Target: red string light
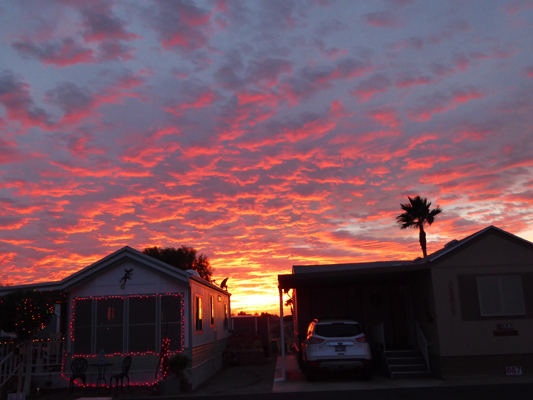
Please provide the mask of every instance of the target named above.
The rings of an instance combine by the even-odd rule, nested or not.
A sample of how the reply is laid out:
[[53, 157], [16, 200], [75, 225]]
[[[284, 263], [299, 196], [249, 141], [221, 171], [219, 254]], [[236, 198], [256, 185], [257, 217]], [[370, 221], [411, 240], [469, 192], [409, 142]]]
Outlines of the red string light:
[[[74, 332], [75, 310], [75, 302], [81, 300], [91, 300], [96, 301], [104, 299], [118, 298], [123, 300], [134, 297], [139, 298], [161, 297], [168, 296], [178, 297], [180, 302], [180, 309], [179, 311], [181, 318], [180, 350], [174, 351], [168, 351], [166, 355], [170, 356], [181, 353], [184, 349], [185, 342], [184, 339], [185, 328], [184, 297], [183, 293], [164, 293], [166, 294], [144, 295], [139, 295], [119, 296], [115, 295], [111, 296], [97, 296], [79, 297], [74, 299], [71, 306], [72, 316], [69, 326], [70, 328], [70, 337], [71, 343], [75, 342]], [[139, 357], [156, 355], [160, 353], [153, 351], [147, 351], [145, 352], [133, 352], [123, 353], [119, 352], [115, 353], [105, 354], [105, 357], [121, 357], [130, 356]], [[142, 383], [132, 383], [131, 386], [152, 386], [160, 380], [165, 378], [168, 372], [167, 370], [164, 370], [161, 378], [153, 381], [149, 381]], [[71, 358], [83, 357], [91, 359], [99, 357], [99, 354], [73, 354]], [[63, 359], [62, 372], [61, 376], [65, 379], [70, 379], [70, 376], [65, 374], [65, 364], [67, 360], [67, 354], [65, 351]], [[163, 343], [167, 344], [167, 349], [171, 339], [163, 338]], [[89, 384], [88, 387], [96, 387], [96, 384]], [[75, 384], [80, 385], [76, 381]]]

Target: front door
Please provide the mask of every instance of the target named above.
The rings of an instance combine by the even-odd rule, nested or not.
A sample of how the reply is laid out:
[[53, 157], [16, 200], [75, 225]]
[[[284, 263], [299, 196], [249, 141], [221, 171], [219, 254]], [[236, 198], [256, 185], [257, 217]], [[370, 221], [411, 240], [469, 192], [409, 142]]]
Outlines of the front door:
[[383, 282], [362, 289], [362, 300], [364, 311], [364, 324], [368, 326], [383, 323], [386, 346], [392, 346], [400, 348], [404, 348], [413, 347], [414, 341], [413, 319], [408, 284], [403, 284], [395, 282]]

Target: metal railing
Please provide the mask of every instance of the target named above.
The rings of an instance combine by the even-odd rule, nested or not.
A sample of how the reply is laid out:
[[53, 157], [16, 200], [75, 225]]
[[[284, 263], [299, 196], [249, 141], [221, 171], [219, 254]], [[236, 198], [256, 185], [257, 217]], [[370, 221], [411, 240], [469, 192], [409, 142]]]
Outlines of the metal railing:
[[[32, 367], [33, 375], [48, 374], [55, 372], [60, 373], [63, 363], [63, 350], [64, 342], [59, 338], [53, 338], [53, 340], [45, 341], [34, 341], [32, 344]], [[0, 343], [0, 387], [6, 384], [10, 378], [17, 374], [21, 365], [21, 361], [25, 354], [19, 354], [20, 349], [10, 342]]]
[[14, 354], [12, 350], [7, 347], [2, 345], [0, 348], [0, 353], [1, 357], [0, 364], [0, 388], [9, 381], [9, 379], [17, 373], [20, 366], [20, 356]]
[[427, 340], [420, 326], [420, 324], [416, 323], [416, 334], [418, 350], [421, 352], [426, 362], [427, 368], [430, 372], [430, 368], [429, 349], [430, 344]]

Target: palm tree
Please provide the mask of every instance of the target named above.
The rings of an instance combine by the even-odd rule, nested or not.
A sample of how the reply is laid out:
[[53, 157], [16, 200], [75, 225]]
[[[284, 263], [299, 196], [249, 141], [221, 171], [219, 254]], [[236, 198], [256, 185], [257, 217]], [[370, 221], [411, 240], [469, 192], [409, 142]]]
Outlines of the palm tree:
[[293, 304], [294, 304], [292, 296], [287, 293], [287, 294], [289, 298], [285, 301], [285, 305], [286, 307], [290, 307], [291, 313], [291, 315], [294, 315], [293, 308]]
[[409, 203], [405, 204], [401, 204], [401, 207], [404, 212], [397, 216], [396, 219], [402, 229], [411, 228], [419, 230], [419, 239], [424, 258], [427, 256], [426, 247], [426, 234], [424, 230], [424, 224], [432, 225], [435, 216], [442, 212], [439, 206], [430, 211], [431, 202], [427, 202], [427, 198], [422, 198], [419, 196], [413, 197], [415, 198], [408, 197]]

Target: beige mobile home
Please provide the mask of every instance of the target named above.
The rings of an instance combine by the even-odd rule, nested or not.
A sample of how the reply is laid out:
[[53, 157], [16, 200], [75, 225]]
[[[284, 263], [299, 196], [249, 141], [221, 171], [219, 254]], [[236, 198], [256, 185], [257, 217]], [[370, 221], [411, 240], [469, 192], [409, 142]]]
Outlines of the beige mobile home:
[[[491, 226], [462, 239], [450, 242], [442, 249], [426, 257], [408, 261], [393, 261], [350, 264], [294, 266], [292, 274], [279, 275], [280, 291], [294, 290], [296, 347], [304, 340], [307, 326], [314, 318], [348, 318], [356, 320], [362, 324], [374, 350], [376, 361], [380, 361], [385, 372], [392, 378], [423, 376], [436, 376], [442, 378], [461, 376], [488, 375], [533, 374], [533, 295], [533, 244], [498, 228]], [[412, 363], [413, 358], [418, 358], [418, 367], [398, 368]]]

